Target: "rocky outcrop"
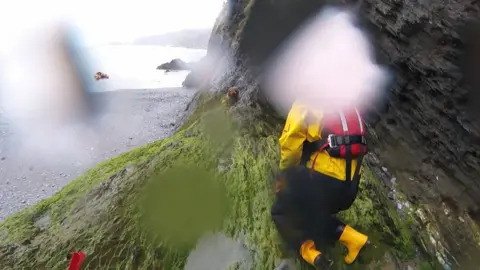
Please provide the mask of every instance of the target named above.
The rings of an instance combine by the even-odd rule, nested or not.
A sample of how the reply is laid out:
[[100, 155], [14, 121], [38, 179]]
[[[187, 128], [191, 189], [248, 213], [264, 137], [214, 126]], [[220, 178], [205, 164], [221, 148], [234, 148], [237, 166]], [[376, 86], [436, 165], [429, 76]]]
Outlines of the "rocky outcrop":
[[197, 77], [195, 76], [199, 73], [194, 72], [190, 72], [186, 77], [184, 81], [182, 82], [182, 86], [185, 88], [193, 88], [198, 87], [202, 84], [199, 81], [202, 79], [197, 76]]
[[224, 5], [223, 9], [217, 18], [211, 33], [208, 45], [207, 55], [199, 61], [198, 65], [189, 73], [183, 83], [183, 86], [187, 88], [207, 88], [211, 87], [210, 81], [215, 81], [215, 77], [217, 73], [221, 74], [225, 73], [225, 69], [222, 72], [222, 68], [226, 69], [225, 64], [220, 67], [217, 65], [223, 61], [220, 59], [227, 57], [231, 51], [231, 47], [230, 45], [231, 39], [227, 33], [228, 19], [228, 5]]
[[193, 65], [192, 63], [188, 63], [183, 61], [180, 59], [174, 59], [169, 62], [165, 63], [164, 63], [158, 66], [156, 69], [161, 70], [175, 71], [182, 70], [191, 70]]
[[186, 77], [182, 84], [183, 87], [188, 88], [200, 88], [205, 85], [207, 85], [211, 78], [212, 77], [211, 72], [212, 67], [209, 61], [211, 61], [208, 56], [205, 56], [193, 65], [191, 65], [191, 71]]

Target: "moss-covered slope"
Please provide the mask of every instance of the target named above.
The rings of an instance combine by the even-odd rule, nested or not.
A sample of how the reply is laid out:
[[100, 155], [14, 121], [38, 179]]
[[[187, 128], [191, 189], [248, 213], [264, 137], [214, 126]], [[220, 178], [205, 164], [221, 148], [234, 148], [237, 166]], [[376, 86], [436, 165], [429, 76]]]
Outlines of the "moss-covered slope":
[[[240, 86], [240, 103], [226, 111], [217, 97], [204, 94], [198, 99], [196, 110], [179, 131], [171, 137], [120, 156], [102, 164], [88, 172], [54, 196], [12, 216], [0, 224], [0, 269], [65, 269], [67, 255], [71, 249], [83, 249], [88, 255], [83, 269], [181, 269], [196, 239], [205, 228], [221, 230], [234, 238], [241, 238], [255, 259], [253, 269], [272, 269], [280, 256], [277, 236], [269, 215], [272, 197], [269, 179], [277, 167], [278, 157], [277, 140], [282, 124], [277, 118], [265, 112], [254, 80], [247, 78], [244, 68], [233, 67], [228, 70], [229, 78], [215, 78], [219, 83], [218, 90], [223, 91], [225, 87]], [[371, 166], [364, 176], [361, 192], [353, 207], [342, 215], [346, 221], [360, 230], [368, 233], [373, 244], [353, 266], [346, 267], [342, 262], [343, 252], [341, 246], [330, 251], [337, 262], [334, 269], [404, 269], [408, 266], [414, 269], [439, 269], [456, 263], [455, 259], [465, 247], [474, 251], [480, 240], [474, 224], [466, 215], [454, 214], [440, 216], [441, 210], [447, 213], [448, 207], [443, 205], [410, 204], [394, 183], [384, 186], [393, 176], [382, 167], [373, 153], [367, 160]], [[257, 68], [294, 28], [323, 3], [315, 0], [290, 1], [238, 0], [234, 9], [218, 22], [215, 31], [223, 45], [238, 49], [241, 59], [236, 59], [235, 67], [247, 59], [248, 69]], [[201, 221], [202, 226], [195, 226], [189, 229], [184, 224], [193, 221]], [[214, 187], [220, 184], [228, 201]], [[368, 4], [367, 9], [376, 14], [375, 4]], [[444, 241], [446, 234], [460, 236], [447, 238], [459, 243]], [[453, 248], [457, 251], [452, 257], [448, 250]], [[201, 188], [202, 184], [212, 188], [206, 191]], [[408, 174], [398, 176], [408, 180]], [[373, 133], [374, 142], [380, 139]], [[392, 138], [385, 133], [382, 138]], [[388, 192], [395, 193], [389, 199]], [[475, 269], [466, 265], [463, 269]], [[276, 28], [283, 31], [269, 31]]]
[[[172, 137], [149, 145], [117, 157], [94, 168], [61, 190], [58, 194], [12, 216], [0, 224], [0, 269], [65, 269], [67, 255], [71, 249], [84, 250], [88, 255], [83, 269], [181, 269], [198, 234], [193, 232], [185, 241], [167, 240], [174, 232], [161, 224], [181, 225], [179, 221], [186, 215], [194, 220], [195, 225], [201, 218], [193, 212], [210, 213], [211, 209], [196, 205], [189, 206], [196, 211], [184, 211], [181, 219], [174, 214], [177, 206], [159, 207], [152, 212], [143, 211], [145, 194], [157, 194], [161, 197], [167, 196], [163, 182], [174, 180], [184, 184], [185, 189], [203, 182], [206, 186], [212, 178], [221, 182], [229, 201], [227, 215], [220, 229], [235, 238], [242, 238], [255, 259], [254, 269], [272, 269], [280, 256], [277, 236], [269, 215], [272, 196], [270, 185], [270, 178], [277, 165], [278, 157], [277, 140], [282, 123], [259, 121], [244, 127], [241, 122], [226, 121], [229, 117], [217, 98], [200, 98], [198, 109], [185, 125]], [[381, 187], [371, 174], [367, 172], [363, 184], [363, 191], [352, 209], [342, 215], [348, 222], [369, 233], [376, 247], [365, 253], [356, 266], [392, 264], [419, 261], [407, 223], [403, 223], [388, 201]], [[147, 213], [158, 215], [161, 231], [148, 230], [144, 221]], [[337, 269], [343, 269], [341, 250], [332, 251], [338, 262]], [[173, 167], [178, 167], [194, 173], [186, 174], [172, 174]], [[175, 196], [182, 196], [187, 192], [178, 192]]]

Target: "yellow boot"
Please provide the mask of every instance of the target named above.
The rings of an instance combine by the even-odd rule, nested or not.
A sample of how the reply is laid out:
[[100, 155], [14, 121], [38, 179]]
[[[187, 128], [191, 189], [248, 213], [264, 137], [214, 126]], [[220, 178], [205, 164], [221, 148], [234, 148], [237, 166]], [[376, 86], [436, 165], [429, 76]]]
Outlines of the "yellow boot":
[[350, 225], [346, 225], [339, 239], [340, 242], [347, 247], [348, 253], [345, 259], [345, 263], [349, 264], [353, 263], [357, 257], [361, 249], [364, 247], [368, 240], [368, 236], [362, 234], [354, 229]]
[[311, 240], [307, 240], [301, 245], [300, 250], [300, 254], [303, 259], [308, 263], [312, 265], [314, 265], [315, 261], [315, 259], [321, 255], [321, 252], [317, 250], [313, 241]]
[[308, 263], [315, 267], [317, 269], [329, 269], [333, 263], [334, 262], [330, 260], [324, 256], [323, 256], [321, 252], [317, 250], [313, 241], [311, 240], [307, 240], [301, 245], [300, 250], [300, 254], [303, 259]]

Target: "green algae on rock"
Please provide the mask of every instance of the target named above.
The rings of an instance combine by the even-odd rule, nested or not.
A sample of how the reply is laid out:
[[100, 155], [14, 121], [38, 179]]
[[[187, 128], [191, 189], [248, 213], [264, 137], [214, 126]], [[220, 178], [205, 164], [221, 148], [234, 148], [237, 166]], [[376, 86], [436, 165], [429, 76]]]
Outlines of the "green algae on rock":
[[[178, 242], [160, 233], [153, 237], [144, 225], [140, 199], [146, 187], [155, 193], [154, 185], [148, 184], [157, 181], [164, 181], [171, 168], [182, 166], [198, 173], [214, 176], [223, 183], [228, 202], [229, 210], [222, 226], [217, 228], [235, 239], [241, 239], [254, 257], [253, 269], [273, 269], [280, 256], [277, 235], [270, 217], [269, 210], [273, 198], [270, 179], [277, 165], [278, 157], [277, 141], [281, 126], [281, 121], [275, 124], [258, 121], [255, 128], [249, 128], [247, 132], [242, 132], [243, 124], [238, 122], [231, 134], [218, 148], [208, 142], [209, 117], [216, 119], [229, 119], [222, 108], [218, 98], [202, 98], [200, 102], [211, 106], [199, 106], [190, 120], [172, 137], [135, 150], [101, 164], [67, 186], [52, 198], [47, 199], [8, 218], [0, 226], [0, 266], [4, 269], [62, 269], [66, 267], [65, 257], [71, 249], [82, 249], [88, 254], [83, 269], [182, 269], [194, 241]], [[369, 258], [357, 263], [359, 267], [374, 263], [381, 265], [386, 251], [398, 258], [409, 260], [416, 256], [412, 252], [411, 236], [398, 219], [398, 214], [385, 208], [382, 192], [373, 176], [367, 171], [361, 194], [351, 210], [344, 213], [345, 220], [369, 232], [379, 245]], [[159, 211], [160, 218], [176, 220], [174, 216]], [[197, 181], [210, 181], [204, 177], [196, 177]], [[344, 255], [337, 255], [340, 263]], [[336, 263], [340, 268], [344, 264]], [[183, 178], [183, 182], [190, 180]]]

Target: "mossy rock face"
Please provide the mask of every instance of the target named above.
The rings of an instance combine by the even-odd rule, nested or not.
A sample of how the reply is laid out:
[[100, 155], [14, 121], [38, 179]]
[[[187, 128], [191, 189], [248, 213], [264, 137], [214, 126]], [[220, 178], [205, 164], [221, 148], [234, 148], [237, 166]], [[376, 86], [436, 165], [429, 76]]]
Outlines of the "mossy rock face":
[[[73, 249], [86, 251], [87, 257], [82, 269], [182, 269], [190, 251], [203, 231], [221, 231], [234, 239], [241, 239], [253, 258], [252, 269], [273, 269], [280, 257], [279, 241], [269, 214], [272, 201], [271, 176], [277, 166], [278, 158], [278, 136], [281, 130], [281, 124], [262, 121], [251, 122], [246, 125], [232, 122], [217, 98], [201, 98], [197, 110], [179, 131], [170, 138], [140, 148], [112, 159], [87, 172], [55, 195], [6, 219], [0, 226], [0, 269], [65, 269], [67, 255]], [[365, 175], [360, 196], [350, 210], [342, 214], [346, 222], [369, 234], [376, 246], [372, 252], [367, 252], [353, 267], [357, 269], [386, 264], [389, 258], [397, 263], [417, 259], [411, 233], [390, 205], [376, 179], [368, 171]], [[202, 226], [196, 227], [180, 240], [175, 238], [187, 223], [196, 224], [203, 220]], [[343, 250], [335, 249], [330, 252], [336, 259], [337, 269], [343, 269]], [[183, 199], [174, 196], [191, 196]], [[180, 214], [175, 208], [183, 209]]]
[[[376, 48], [375, 53], [378, 60], [392, 69], [396, 74], [389, 91], [389, 110], [381, 114], [381, 121], [371, 128], [377, 135], [369, 137], [369, 149], [377, 153], [380, 160], [372, 169], [377, 176], [377, 169], [388, 168], [392, 173], [386, 182], [397, 176], [398, 182], [394, 189], [403, 194], [403, 202], [394, 201], [394, 203], [410, 203], [400, 211], [414, 231], [415, 241], [421, 248], [418, 252], [426, 252], [447, 269], [454, 267], [467, 268], [480, 263], [479, 195], [480, 191], [477, 180], [480, 174], [477, 155], [473, 154], [479, 152], [478, 133], [472, 126], [471, 118], [466, 112], [465, 103], [459, 102], [468, 99], [467, 88], [458, 72], [460, 62], [455, 60], [463, 57], [463, 50], [458, 48], [458, 44], [464, 44], [463, 31], [470, 20], [476, 21], [479, 16], [478, 5], [455, 0], [443, 3], [441, 8], [434, 5], [423, 6], [417, 2], [379, 1], [366, 0], [356, 7], [359, 15], [358, 25], [367, 30]], [[265, 1], [261, 0], [232, 1], [243, 5], [232, 17], [235, 27], [228, 32], [232, 45], [238, 52], [250, 72], [261, 74], [268, 63], [285, 41], [295, 33], [299, 26], [327, 5], [352, 4], [352, 1], [290, 0]], [[432, 57], [431, 44], [443, 44]], [[459, 12], [446, 14], [442, 10], [456, 10]], [[443, 39], [456, 41], [452, 43], [444, 43]], [[418, 31], [404, 31], [413, 27]], [[449, 107], [445, 107], [445, 100], [449, 101]], [[453, 67], [445, 71], [445, 66]], [[436, 35], [439, 29], [442, 35]]]

